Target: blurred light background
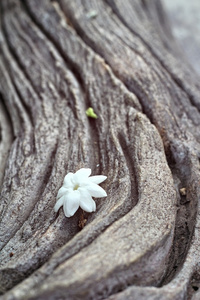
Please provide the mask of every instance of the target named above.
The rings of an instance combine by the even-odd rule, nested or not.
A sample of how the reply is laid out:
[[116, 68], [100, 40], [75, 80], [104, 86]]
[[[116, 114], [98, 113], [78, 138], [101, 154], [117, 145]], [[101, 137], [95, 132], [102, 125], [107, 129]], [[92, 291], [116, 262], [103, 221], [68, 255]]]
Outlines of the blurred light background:
[[169, 19], [173, 34], [182, 49], [196, 72], [200, 75], [200, 0], [161, 0]]

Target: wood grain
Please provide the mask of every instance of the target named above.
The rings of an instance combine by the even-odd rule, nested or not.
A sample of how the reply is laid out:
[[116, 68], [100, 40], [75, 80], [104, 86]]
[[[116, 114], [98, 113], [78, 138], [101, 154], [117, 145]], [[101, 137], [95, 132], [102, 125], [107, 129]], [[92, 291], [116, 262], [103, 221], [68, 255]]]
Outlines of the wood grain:
[[[0, 55], [0, 73], [1, 127], [5, 133], [1, 135], [0, 152], [4, 157], [10, 148], [7, 160], [1, 166], [2, 177], [0, 211], [0, 289], [3, 299], [152, 299], [190, 299], [195, 292], [194, 286], [198, 286], [199, 240], [199, 140], [200, 107], [199, 94], [199, 79], [185, 60], [171, 35], [165, 14], [159, 1], [99, 1], [1, 0]], [[109, 197], [96, 200], [97, 212], [84, 215], [85, 225], [81, 230], [80, 225], [83, 215], [80, 209], [72, 218], [65, 218], [62, 208], [57, 214], [53, 211], [58, 191], [67, 172], [76, 172], [81, 167], [91, 167], [93, 174], [104, 174], [109, 178], [102, 185]], [[93, 107], [98, 116], [95, 120], [87, 117], [85, 112], [88, 107]], [[186, 196], [179, 191], [184, 188]]]

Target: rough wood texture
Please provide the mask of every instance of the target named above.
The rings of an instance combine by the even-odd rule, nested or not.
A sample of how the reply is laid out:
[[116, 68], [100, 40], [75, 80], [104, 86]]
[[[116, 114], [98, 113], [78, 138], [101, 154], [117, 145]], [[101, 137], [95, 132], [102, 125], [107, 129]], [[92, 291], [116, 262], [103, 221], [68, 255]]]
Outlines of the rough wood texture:
[[[1, 12], [0, 47], [0, 88], [1, 128], [0, 151], [2, 163], [0, 167], [1, 198], [0, 207], [0, 291], [4, 300], [19, 299], [105, 299], [110, 300], [141, 299], [198, 299], [200, 248], [199, 233], [200, 223], [199, 206], [200, 108], [200, 81], [176, 45], [171, 35], [164, 12], [159, 1], [139, 0], [72, 1], [68, 0], [2, 0], [0, 4]], [[57, 193], [67, 172], [76, 170], [82, 167], [91, 167], [94, 174], [108, 175], [108, 180], [101, 186], [109, 193], [106, 199], [96, 199], [97, 211], [92, 214], [83, 214], [87, 225], [81, 230], [79, 225], [83, 216], [80, 209], [73, 218], [65, 218], [62, 209], [56, 214], [53, 210]], [[87, 118], [85, 111], [89, 106], [93, 107], [98, 116], [96, 120]]]

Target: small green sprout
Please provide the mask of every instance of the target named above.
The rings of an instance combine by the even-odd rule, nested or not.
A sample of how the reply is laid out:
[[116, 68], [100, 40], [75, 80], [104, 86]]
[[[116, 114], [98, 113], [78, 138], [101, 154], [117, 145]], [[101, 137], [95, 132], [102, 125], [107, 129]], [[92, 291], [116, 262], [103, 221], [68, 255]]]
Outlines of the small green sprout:
[[94, 112], [93, 108], [91, 107], [89, 107], [86, 111], [86, 115], [89, 117], [97, 119], [98, 117]]

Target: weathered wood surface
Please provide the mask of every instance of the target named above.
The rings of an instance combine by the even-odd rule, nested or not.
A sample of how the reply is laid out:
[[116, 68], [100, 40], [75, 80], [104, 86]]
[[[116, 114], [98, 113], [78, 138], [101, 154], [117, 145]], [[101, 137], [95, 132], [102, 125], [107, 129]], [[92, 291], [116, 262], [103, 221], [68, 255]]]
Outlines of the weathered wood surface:
[[[2, 185], [1, 189], [0, 258], [0, 289], [3, 299], [150, 299], [198, 299], [200, 251], [199, 231], [200, 225], [199, 212], [200, 102], [200, 81], [176, 45], [171, 35], [160, 1], [118, 0], [97, 1], [1, 0], [0, 61], [1, 138], [0, 143]], [[86, 226], [80, 231], [79, 224], [83, 214], [80, 210], [73, 218], [65, 218], [62, 209], [56, 214], [53, 210], [57, 193], [67, 172], [76, 170], [82, 167], [91, 167], [94, 174], [108, 175], [108, 180], [101, 186], [109, 193], [106, 199], [97, 199], [97, 211], [92, 214], [85, 214]], [[97, 120], [88, 119], [84, 112], [91, 105], [99, 116]], [[186, 196], [179, 191], [186, 188]]]

